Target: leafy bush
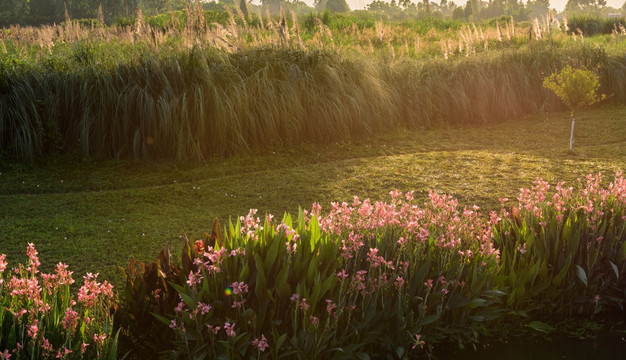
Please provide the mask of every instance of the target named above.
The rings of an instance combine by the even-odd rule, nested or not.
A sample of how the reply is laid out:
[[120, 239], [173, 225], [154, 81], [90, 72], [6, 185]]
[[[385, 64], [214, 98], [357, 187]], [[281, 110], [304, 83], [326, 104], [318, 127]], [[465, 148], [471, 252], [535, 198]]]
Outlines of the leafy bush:
[[173, 329], [175, 336], [174, 350], [169, 354], [175, 358], [369, 358], [405, 358], [421, 353], [429, 353], [435, 345], [451, 342], [461, 347], [478, 342], [481, 337], [497, 336], [499, 329], [518, 334], [524, 327], [543, 332], [554, 330], [548, 323], [578, 316], [607, 316], [621, 310], [626, 299], [626, 182], [619, 172], [607, 189], [601, 189], [601, 176], [589, 177], [577, 193], [559, 183], [554, 193], [548, 193], [549, 185], [539, 179], [531, 189], [523, 189], [516, 206], [506, 207], [485, 217], [475, 208], [457, 209], [457, 202], [450, 197], [432, 192], [423, 207], [416, 206], [411, 193], [392, 192], [390, 203], [355, 200], [351, 205], [334, 203], [328, 215], [322, 215], [320, 206], [315, 204], [310, 212], [301, 211], [295, 224], [287, 213], [279, 224], [269, 215], [262, 221], [253, 211], [230, 224], [223, 244], [208, 245], [201, 240], [196, 241], [193, 262], [198, 269], [190, 271], [184, 284], [170, 284], [179, 292], [180, 300], [173, 313], [157, 315], [159, 319]]
[[[126, 281], [122, 301], [115, 320], [116, 327], [123, 329], [122, 344], [125, 348], [132, 349], [133, 355], [142, 358], [148, 358], [155, 354], [165, 352], [171, 348], [171, 331], [169, 327], [157, 319], [153, 314], [164, 316], [173, 313], [180, 298], [173, 286], [185, 284], [187, 273], [197, 270], [197, 266], [191, 262], [195, 251], [185, 235], [185, 242], [178, 262], [172, 262], [170, 250], [168, 245], [161, 251], [156, 260], [147, 265], [132, 258], [125, 268], [119, 268]], [[211, 235], [205, 234], [204, 243], [221, 243], [219, 224], [216, 219]]]
[[[427, 351], [436, 343], [452, 341], [460, 345], [476, 342], [485, 322], [497, 318], [502, 311], [488, 306], [498, 302], [503, 294], [493, 290], [490, 277], [497, 267], [497, 252], [490, 244], [490, 229], [473, 210], [458, 211], [456, 200], [433, 192], [424, 209], [415, 206], [411, 193], [403, 195], [394, 191], [391, 203], [361, 201], [356, 198], [353, 204], [335, 204], [328, 216], [321, 216], [320, 207], [315, 204], [310, 214], [303, 210], [294, 225], [289, 214], [278, 224], [268, 215], [263, 222], [252, 211], [230, 227], [223, 246], [212, 246], [194, 257], [199, 270], [190, 272], [184, 286], [172, 284], [179, 292], [181, 299], [172, 317], [158, 317], [175, 330], [176, 338], [175, 357], [245, 358], [256, 355], [266, 358], [294, 357], [301, 358], [350, 358], [367, 355], [401, 359], [411, 352]], [[199, 250], [204, 245], [197, 241]]]
[[610, 34], [616, 29], [619, 33], [620, 25], [625, 28], [626, 22], [624, 18], [618, 19], [612, 19], [589, 15], [577, 15], [568, 18], [568, 32], [572, 33], [576, 33], [579, 28], [585, 36], [592, 36], [602, 34]]
[[580, 179], [577, 189], [559, 183], [552, 189], [548, 183], [538, 179], [531, 189], [522, 189], [516, 206], [502, 209], [498, 215], [492, 213], [492, 219], [501, 218], [496, 227], [494, 241], [501, 254], [500, 274], [507, 290], [507, 306], [513, 310], [522, 310], [529, 315], [566, 317], [574, 315], [593, 316], [603, 312], [609, 314], [623, 312], [626, 294], [626, 181], [619, 172], [607, 188], [602, 188], [602, 178], [600, 174]]
[[0, 255], [0, 346], [2, 359], [51, 359], [55, 358], [74, 359], [116, 359], [118, 336], [113, 330], [113, 310], [115, 306], [115, 298], [112, 285], [106, 281], [102, 283], [97, 281], [98, 274], [87, 274], [84, 278], [84, 284], [80, 287], [76, 297], [72, 296], [71, 285], [74, 281], [67, 265], [59, 263], [53, 273], [46, 274], [39, 271], [40, 262], [34, 245], [29, 243], [26, 251], [29, 259], [28, 267], [20, 264], [9, 273], [4, 273], [8, 265], [5, 254]]

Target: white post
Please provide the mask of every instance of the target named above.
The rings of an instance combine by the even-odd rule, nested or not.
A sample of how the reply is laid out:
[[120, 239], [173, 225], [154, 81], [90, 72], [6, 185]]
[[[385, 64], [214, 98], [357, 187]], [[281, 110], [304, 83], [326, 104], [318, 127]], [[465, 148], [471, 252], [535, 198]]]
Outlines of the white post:
[[570, 151], [572, 151], [573, 147], [573, 138], [574, 132], [575, 118], [573, 115], [572, 120], [571, 130], [570, 143]]

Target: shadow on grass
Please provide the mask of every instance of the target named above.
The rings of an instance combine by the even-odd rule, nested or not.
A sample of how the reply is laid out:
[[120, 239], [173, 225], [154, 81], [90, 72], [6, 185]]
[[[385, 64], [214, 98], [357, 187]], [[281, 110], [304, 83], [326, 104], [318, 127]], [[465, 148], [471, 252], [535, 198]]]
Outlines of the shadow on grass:
[[550, 341], [530, 339], [526, 341], [519, 339], [505, 344], [501, 343], [490, 346], [483, 350], [467, 350], [444, 354], [437, 354], [437, 360], [452, 360], [456, 359], [471, 360], [558, 360], [562, 359], [577, 360], [607, 360], [624, 359], [626, 355], [626, 336], [617, 336], [600, 339], [587, 339], [567, 338]]

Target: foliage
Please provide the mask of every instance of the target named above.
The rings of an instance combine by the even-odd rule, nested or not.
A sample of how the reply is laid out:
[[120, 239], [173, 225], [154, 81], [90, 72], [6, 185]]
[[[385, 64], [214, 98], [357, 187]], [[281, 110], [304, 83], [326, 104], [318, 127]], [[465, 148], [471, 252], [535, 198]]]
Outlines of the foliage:
[[[124, 301], [120, 304], [120, 308], [116, 314], [116, 325], [124, 330], [121, 344], [132, 349], [134, 356], [146, 357], [169, 350], [170, 346], [171, 332], [168, 326], [155, 318], [153, 314], [164, 316], [173, 312], [179, 300], [178, 294], [174, 288], [184, 284], [188, 273], [198, 268], [191, 261], [194, 249], [185, 236], [185, 242], [179, 262], [172, 263], [169, 246], [160, 252], [156, 260], [147, 265], [132, 258], [125, 268], [120, 267], [126, 283], [124, 294]], [[221, 243], [219, 224], [216, 219], [211, 235], [205, 234], [205, 243]]]
[[33, 244], [29, 243], [27, 248], [28, 266], [20, 264], [9, 273], [4, 273], [8, 265], [5, 254], [0, 255], [0, 304], [2, 308], [0, 312], [0, 348], [4, 350], [0, 355], [1, 359], [51, 359], [55, 358], [72, 359], [117, 359], [117, 350], [118, 334], [114, 334], [112, 312], [116, 303], [112, 285], [106, 281], [102, 283], [97, 281], [98, 274], [88, 273], [84, 278], [84, 283], [74, 298], [70, 286], [74, 281], [67, 265], [59, 263], [53, 273], [40, 273], [39, 268], [40, 264], [38, 253]]
[[622, 28], [626, 27], [626, 21], [624, 18], [618, 19], [609, 19], [604, 17], [587, 15], [577, 15], [568, 17], [568, 32], [573, 33], [579, 31], [586, 36], [592, 36], [600, 34], [606, 34], [619, 33]]
[[477, 342], [480, 336], [494, 336], [499, 329], [516, 332], [524, 326], [538, 332], [551, 332], [555, 329], [546, 322], [578, 315], [605, 316], [624, 310], [626, 261], [626, 182], [619, 172], [614, 182], [601, 189], [601, 175], [590, 176], [578, 193], [559, 184], [554, 196], [548, 197], [548, 184], [539, 179], [533, 189], [522, 189], [518, 205], [492, 212], [487, 220], [475, 208], [458, 211], [456, 200], [433, 192], [423, 208], [417, 207], [410, 193], [391, 192], [391, 203], [362, 201], [355, 197], [353, 205], [333, 203], [329, 214], [321, 215], [321, 206], [314, 204], [310, 212], [302, 211], [294, 226], [288, 214], [277, 224], [269, 214], [262, 223], [254, 210], [229, 226], [223, 246], [207, 246], [200, 240], [195, 242], [197, 270], [190, 271], [185, 286], [174, 285], [181, 299], [173, 314], [158, 317], [173, 329], [176, 339], [175, 357], [279, 358], [283, 356], [306, 358], [313, 354], [317, 358], [375, 356], [402, 358], [432, 349], [436, 344], [452, 342], [460, 346]]
[[[175, 330], [177, 357], [244, 358], [263, 352], [262, 341], [270, 348], [263, 358], [297, 357], [302, 358], [352, 358], [366, 355], [405, 358], [408, 354], [427, 350], [437, 343], [451, 341], [460, 344], [476, 342], [485, 321], [496, 318], [501, 311], [487, 306], [498, 302], [501, 294], [491, 289], [489, 278], [497, 265], [497, 254], [488, 242], [489, 230], [473, 211], [458, 212], [455, 199], [433, 193], [423, 210], [413, 205], [412, 192], [405, 195], [393, 191], [391, 203], [354, 200], [353, 204], [334, 204], [329, 215], [321, 216], [321, 207], [315, 203], [310, 213], [303, 210], [293, 225], [288, 214], [277, 224], [269, 214], [262, 223], [253, 210], [230, 226], [223, 246], [208, 247], [201, 241], [196, 241], [197, 256], [193, 261], [199, 268], [189, 273], [185, 286], [172, 285], [179, 291], [181, 299], [173, 315], [159, 318]], [[443, 326], [445, 335], [438, 330]]]
[[591, 105], [603, 99], [606, 96], [599, 96], [596, 92], [600, 86], [599, 77], [591, 71], [583, 69], [575, 69], [568, 65], [559, 72], [554, 73], [544, 79], [543, 86], [551, 90], [573, 111], [582, 106]]
[[327, 0], [326, 3], [325, 8], [330, 11], [333, 12], [338, 13], [342, 13], [349, 12], [350, 10], [349, 6], [345, 0]]
[[565, 187], [561, 181], [554, 188], [539, 178], [531, 189], [521, 189], [517, 204], [505, 208], [506, 199], [502, 199], [503, 207], [499, 213], [491, 213], [492, 221], [497, 223], [494, 241], [501, 254], [500, 280], [508, 286], [507, 306], [525, 317], [553, 318], [570, 316], [592, 318], [600, 313], [609, 314], [623, 312], [626, 299], [626, 191], [626, 179], [618, 172], [614, 181], [604, 188], [601, 175], [589, 175], [584, 179], [579, 179], [577, 188]]

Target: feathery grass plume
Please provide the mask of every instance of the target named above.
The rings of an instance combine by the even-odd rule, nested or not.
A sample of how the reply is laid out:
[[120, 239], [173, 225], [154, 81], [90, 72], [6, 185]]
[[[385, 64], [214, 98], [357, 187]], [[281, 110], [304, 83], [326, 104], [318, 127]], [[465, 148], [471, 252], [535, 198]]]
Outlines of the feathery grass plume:
[[71, 22], [70, 18], [66, 3], [64, 1], [64, 17], [66, 24]]
[[178, 33], [180, 29], [180, 24], [179, 19], [174, 10], [171, 4], [169, 5], [169, 9], [168, 11], [170, 15], [170, 29], [175, 32], [173, 33]]
[[202, 37], [207, 31], [207, 24], [202, 6], [199, 1], [196, 1], [194, 5], [194, 11], [193, 15], [194, 19], [194, 25], [195, 33], [198, 38]]
[[140, 36], [144, 34], [145, 21], [144, 18], [142, 10], [140, 8], [136, 8], [135, 11], [135, 15], [136, 17], [134, 25], [134, 31], [135, 35]]
[[280, 10], [278, 30], [278, 31], [281, 47], [285, 48], [289, 46], [290, 44], [290, 38], [289, 27], [288, 27], [284, 12], [284, 9], [281, 5]]
[[245, 31], [248, 32], [249, 28], [247, 20], [247, 13], [248, 15], [247, 5], [245, 0], [242, 0], [241, 3], [244, 7], [245, 9], [245, 13], [244, 10], [239, 6], [241, 5], [234, 4], [235, 10], [244, 27]]
[[230, 9], [230, 8], [224, 5], [223, 8], [226, 12], [228, 16], [228, 29], [229, 31], [235, 39], [239, 39], [239, 28], [236, 22], [236, 20], [234, 14]]
[[294, 10], [290, 10], [292, 21], [292, 29], [295, 36], [297, 40], [297, 45], [300, 47], [304, 47], [304, 44], [301, 37], [298, 23], [297, 16]]

